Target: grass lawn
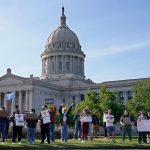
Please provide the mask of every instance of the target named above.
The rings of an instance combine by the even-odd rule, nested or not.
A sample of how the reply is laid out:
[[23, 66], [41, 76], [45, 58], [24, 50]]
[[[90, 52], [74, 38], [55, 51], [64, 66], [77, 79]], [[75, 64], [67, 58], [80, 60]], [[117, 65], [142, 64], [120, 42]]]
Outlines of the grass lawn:
[[136, 137], [135, 139], [134, 137], [132, 145], [127, 139], [124, 144], [123, 142], [122, 144], [121, 138], [116, 138], [116, 143], [111, 142], [104, 140], [106, 139], [101, 138], [97, 138], [97, 139], [92, 140], [94, 141], [87, 140], [86, 143], [81, 143], [81, 141], [69, 139], [67, 143], [61, 143], [61, 140], [57, 140], [57, 138], [55, 143], [46, 144], [40, 144], [40, 140], [36, 140], [35, 144], [33, 145], [29, 145], [26, 140], [23, 140], [22, 144], [19, 145], [18, 143], [14, 144], [12, 144], [11, 140], [8, 140], [5, 144], [1, 144], [0, 142], [0, 148], [3, 149], [5, 148], [6, 149], [10, 148], [11, 149], [25, 148], [32, 149], [37, 148], [35, 149], [46, 148], [52, 148], [50, 149], [56, 148], [54, 149], [63, 148], [69, 148], [73, 149], [77, 148], [122, 148], [150, 148], [150, 143], [148, 144], [138, 144], [137, 139]]

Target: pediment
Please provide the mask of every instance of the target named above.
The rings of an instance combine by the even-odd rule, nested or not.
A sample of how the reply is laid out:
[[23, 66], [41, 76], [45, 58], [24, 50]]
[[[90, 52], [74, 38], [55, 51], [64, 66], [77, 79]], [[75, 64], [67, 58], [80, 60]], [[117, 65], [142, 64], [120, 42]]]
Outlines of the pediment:
[[9, 76], [5, 76], [7, 77], [0, 78], [0, 86], [5, 85], [10, 85], [19, 84], [23, 83], [23, 80], [22, 80], [18, 78], [19, 79]]

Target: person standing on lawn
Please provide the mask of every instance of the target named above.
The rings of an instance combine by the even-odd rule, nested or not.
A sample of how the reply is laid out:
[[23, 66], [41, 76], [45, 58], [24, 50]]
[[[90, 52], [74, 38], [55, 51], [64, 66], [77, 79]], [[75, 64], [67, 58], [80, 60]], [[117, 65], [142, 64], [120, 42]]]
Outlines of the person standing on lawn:
[[131, 118], [127, 110], [125, 110], [123, 115], [121, 116], [120, 121], [121, 126], [122, 124], [123, 129], [122, 133], [123, 131], [123, 139], [122, 139], [124, 143], [125, 139], [127, 133], [128, 134], [129, 140], [131, 143], [132, 141], [132, 127]]
[[[20, 112], [18, 108], [16, 109], [15, 109], [13, 113], [10, 117], [10, 121], [12, 124], [13, 131], [12, 144], [15, 144], [15, 142], [18, 135], [18, 144], [21, 144], [22, 140], [21, 142], [22, 138], [22, 131], [24, 124], [24, 118], [23, 114], [20, 114]], [[19, 121], [17, 121], [17, 115], [19, 119], [20, 118], [21, 118], [22, 115], [23, 117], [23, 119]]]
[[[7, 121], [7, 117], [5, 116], [0, 116], [0, 134], [2, 138], [2, 144], [4, 144], [6, 140], [6, 131]], [[0, 107], [0, 111], [3, 115], [4, 110], [5, 112], [5, 107]]]
[[[139, 144], [142, 144], [142, 139], [143, 141], [143, 143], [147, 143], [147, 137], [146, 136], [147, 132], [143, 131], [139, 131], [138, 134], [138, 140]], [[138, 121], [141, 122], [143, 120], [147, 120], [147, 118], [144, 112], [145, 111], [141, 111], [139, 117], [138, 116]]]
[[73, 102], [67, 111], [67, 108], [62, 105], [64, 104], [61, 105], [59, 109], [60, 117], [61, 131], [61, 137], [62, 143], [63, 143], [67, 142], [68, 138], [68, 130], [69, 120], [69, 116], [71, 112], [72, 108], [74, 105], [74, 104]]
[[107, 135], [109, 141], [110, 141], [110, 137], [112, 134], [112, 141], [115, 142], [115, 128], [113, 122], [114, 124], [114, 115], [113, 117], [112, 112], [110, 108], [108, 111], [108, 114], [106, 116], [106, 121]]
[[78, 110], [76, 115], [74, 117], [75, 125], [74, 138], [75, 139], [81, 140], [81, 126], [80, 115], [80, 111]]
[[99, 120], [97, 114], [97, 112], [94, 112], [92, 116], [92, 130], [93, 138], [97, 138], [97, 134], [99, 133]]
[[108, 113], [109, 112], [105, 111], [103, 113], [103, 122], [104, 132], [104, 136], [106, 140], [107, 138], [107, 134], [106, 121], [106, 116]]
[[35, 109], [31, 109], [29, 113], [32, 114], [34, 114], [35, 116], [35, 118], [29, 119], [27, 117], [26, 121], [27, 125], [26, 124], [27, 128], [27, 139], [29, 144], [34, 144], [35, 138], [35, 133], [36, 127], [38, 120], [36, 116], [35, 111]]
[[40, 123], [41, 133], [41, 144], [45, 144], [44, 143], [45, 138], [47, 138], [47, 143], [50, 144], [50, 126], [51, 118], [47, 105], [43, 105], [42, 107], [42, 111], [41, 111], [39, 116], [38, 119]]
[[51, 119], [50, 126], [50, 137], [52, 142], [55, 142], [55, 128], [56, 114], [56, 107], [53, 103], [51, 107], [50, 105], [49, 113], [50, 112]]
[[87, 118], [88, 118], [88, 110], [85, 108], [83, 111], [83, 115], [81, 116], [81, 120], [82, 134], [82, 143], [85, 143], [87, 137], [89, 126], [89, 122]]

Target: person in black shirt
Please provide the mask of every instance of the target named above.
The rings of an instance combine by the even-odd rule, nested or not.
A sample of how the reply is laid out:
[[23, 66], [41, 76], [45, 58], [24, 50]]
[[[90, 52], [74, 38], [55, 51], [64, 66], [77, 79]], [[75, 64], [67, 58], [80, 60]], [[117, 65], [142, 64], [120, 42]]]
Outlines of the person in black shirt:
[[13, 133], [12, 144], [14, 144], [16, 140], [17, 134], [18, 136], [18, 144], [21, 144], [22, 136], [22, 130], [23, 126], [18, 126], [16, 123], [15, 116], [16, 114], [20, 114], [19, 110], [15, 110], [11, 116], [10, 117], [10, 122], [12, 122], [13, 129]]
[[76, 139], [80, 140], [81, 138], [81, 124], [80, 117], [80, 113], [79, 109], [77, 113], [74, 117], [75, 125], [74, 138], [75, 139]]
[[29, 113], [32, 114], [34, 114], [35, 116], [34, 117], [36, 118], [28, 119], [29, 118], [26, 119], [27, 127], [27, 135], [28, 143], [30, 144], [34, 144], [35, 138], [35, 133], [36, 127], [38, 120], [36, 116], [35, 111], [35, 109], [31, 109]]
[[99, 133], [99, 120], [97, 114], [97, 112], [94, 112], [92, 116], [92, 127], [93, 139], [95, 137], [96, 139], [97, 136], [98, 131]]
[[47, 141], [49, 145], [50, 143], [50, 121], [51, 123], [50, 112], [49, 113], [48, 109], [47, 105], [43, 105], [42, 108], [42, 112], [41, 110], [40, 114], [38, 118], [41, 124], [41, 144], [44, 144], [45, 137], [46, 139], [47, 137]]

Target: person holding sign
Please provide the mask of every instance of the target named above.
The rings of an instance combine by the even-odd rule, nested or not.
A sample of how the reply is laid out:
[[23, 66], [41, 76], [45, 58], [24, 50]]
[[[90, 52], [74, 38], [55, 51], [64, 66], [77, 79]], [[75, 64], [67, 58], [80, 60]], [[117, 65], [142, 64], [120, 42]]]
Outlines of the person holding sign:
[[68, 138], [68, 130], [69, 120], [69, 116], [72, 108], [74, 104], [73, 102], [67, 111], [67, 108], [62, 106], [64, 105], [62, 104], [59, 109], [60, 117], [61, 131], [61, 137], [62, 143], [67, 142]]
[[12, 123], [13, 129], [13, 133], [12, 144], [14, 144], [16, 140], [18, 134], [18, 144], [21, 144], [22, 136], [22, 129], [24, 125], [24, 114], [20, 114], [19, 110], [16, 110], [16, 112], [12, 112], [14, 113], [10, 116], [10, 120]]
[[41, 123], [41, 144], [44, 144], [45, 136], [46, 136], [48, 144], [50, 144], [50, 121], [51, 123], [50, 115], [47, 105], [43, 105], [42, 108], [42, 112], [41, 110], [40, 114], [38, 118]]
[[[138, 131], [138, 140], [139, 144], [141, 144], [143, 139], [143, 143], [147, 143], [146, 134], [148, 132], [144, 131], [139, 131], [139, 128]], [[142, 121], [145, 120], [147, 120], [147, 118], [144, 112], [142, 111], [141, 111], [137, 121], [137, 127], [139, 123], [140, 124], [142, 125]]]
[[91, 114], [89, 117], [88, 110], [86, 108], [83, 110], [83, 114], [80, 119], [81, 123], [82, 131], [82, 143], [85, 143], [85, 141], [87, 137], [89, 127], [89, 123], [93, 122], [92, 121], [92, 119]]
[[35, 138], [35, 133], [36, 125], [38, 121], [37, 116], [35, 113], [35, 109], [31, 109], [29, 113], [29, 114], [26, 115], [27, 130], [27, 139], [29, 144], [34, 144]]
[[107, 135], [109, 142], [110, 140], [110, 135], [112, 135], [112, 141], [115, 142], [115, 128], [113, 122], [114, 124], [114, 115], [113, 117], [112, 112], [110, 108], [108, 111], [108, 114], [106, 116], [106, 125], [107, 131], [108, 137]]
[[123, 142], [125, 141], [126, 133], [128, 134], [130, 142], [132, 142], [132, 129], [131, 118], [127, 110], [125, 110], [123, 115], [121, 116], [120, 121], [121, 126], [122, 124], [123, 130], [123, 140], [122, 138]]
[[6, 139], [6, 130], [7, 118], [7, 114], [5, 112], [5, 107], [0, 107], [0, 133], [2, 134], [1, 138], [2, 136], [2, 143], [3, 145]]

